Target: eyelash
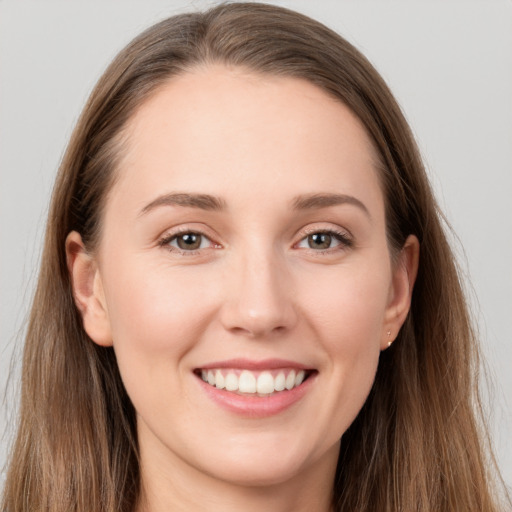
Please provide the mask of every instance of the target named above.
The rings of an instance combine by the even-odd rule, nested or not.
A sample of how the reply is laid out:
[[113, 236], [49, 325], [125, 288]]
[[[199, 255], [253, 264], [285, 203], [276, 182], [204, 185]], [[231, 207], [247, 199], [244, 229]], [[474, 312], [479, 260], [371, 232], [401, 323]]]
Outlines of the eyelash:
[[318, 250], [311, 248], [305, 248], [316, 255], [324, 255], [331, 254], [334, 252], [346, 250], [352, 248], [354, 244], [352, 237], [345, 231], [333, 229], [310, 229], [305, 231], [305, 236], [294, 246], [296, 246], [306, 240], [313, 235], [327, 235], [339, 242], [339, 246], [331, 247], [324, 249]]
[[[316, 255], [324, 255], [339, 251], [346, 250], [352, 248], [354, 244], [352, 239], [347, 232], [333, 229], [310, 229], [305, 232], [303, 237], [293, 246], [296, 247], [301, 243], [313, 235], [327, 235], [339, 242], [339, 246], [331, 247], [319, 250], [311, 248], [304, 248]], [[220, 244], [215, 244], [208, 236], [201, 232], [188, 229], [183, 229], [171, 234], [168, 234], [161, 238], [158, 243], [159, 246], [166, 249], [171, 252], [177, 252], [181, 255], [186, 256], [193, 256], [198, 254], [205, 249], [185, 250], [170, 246], [171, 242], [184, 235], [195, 235], [207, 240], [216, 248], [221, 248]]]
[[174, 240], [178, 239], [180, 236], [189, 235], [194, 235], [200, 237], [207, 240], [215, 247], [212, 248], [218, 248], [221, 246], [212, 242], [208, 236], [201, 232], [190, 229], [183, 229], [178, 231], [171, 234], [168, 234], [161, 238], [158, 243], [159, 246], [166, 249], [171, 252], [176, 252], [181, 255], [188, 256], [193, 256], [198, 254], [204, 249], [189, 250], [185, 250], [175, 247], [170, 246], [170, 243]]

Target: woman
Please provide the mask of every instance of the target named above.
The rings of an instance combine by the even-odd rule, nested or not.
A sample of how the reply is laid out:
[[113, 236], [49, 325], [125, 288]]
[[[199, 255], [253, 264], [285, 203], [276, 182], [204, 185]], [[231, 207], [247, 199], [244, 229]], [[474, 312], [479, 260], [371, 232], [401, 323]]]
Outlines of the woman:
[[412, 135], [388, 88], [366, 59], [336, 34], [304, 16], [276, 7], [254, 4], [221, 5], [205, 13], [173, 17], [150, 28], [120, 53], [96, 86], [75, 130], [58, 175], [49, 219], [41, 273], [26, 341], [20, 427], [6, 484], [3, 510], [266, 510], [498, 510], [479, 424], [474, 412], [476, 346], [457, 272]]

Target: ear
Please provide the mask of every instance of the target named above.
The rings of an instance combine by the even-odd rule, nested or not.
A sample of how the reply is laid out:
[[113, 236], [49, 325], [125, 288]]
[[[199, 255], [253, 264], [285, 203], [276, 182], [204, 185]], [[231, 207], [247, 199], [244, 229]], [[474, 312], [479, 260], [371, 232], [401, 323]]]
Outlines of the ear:
[[79, 233], [74, 231], [69, 233], [66, 239], [66, 252], [67, 264], [72, 286], [75, 303], [82, 316], [84, 329], [92, 340], [100, 346], [112, 346], [112, 340], [111, 331], [101, 277], [96, 261], [86, 250]]
[[392, 284], [390, 290], [389, 301], [386, 309], [381, 344], [381, 351], [390, 346], [396, 337], [406, 318], [410, 308], [414, 283], [415, 282], [418, 270], [420, 245], [418, 239], [413, 235], [409, 235], [394, 264], [392, 274]]

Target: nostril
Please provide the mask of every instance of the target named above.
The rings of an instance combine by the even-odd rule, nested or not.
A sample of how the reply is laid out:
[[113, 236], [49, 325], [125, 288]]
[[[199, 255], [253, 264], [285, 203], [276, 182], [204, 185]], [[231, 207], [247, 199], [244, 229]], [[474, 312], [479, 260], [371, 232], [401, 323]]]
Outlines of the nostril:
[[288, 327], [279, 325], [279, 326], [268, 328], [264, 325], [255, 323], [254, 325], [245, 327], [235, 326], [228, 329], [234, 334], [243, 335], [254, 338], [258, 338], [271, 335], [280, 334], [284, 333]]

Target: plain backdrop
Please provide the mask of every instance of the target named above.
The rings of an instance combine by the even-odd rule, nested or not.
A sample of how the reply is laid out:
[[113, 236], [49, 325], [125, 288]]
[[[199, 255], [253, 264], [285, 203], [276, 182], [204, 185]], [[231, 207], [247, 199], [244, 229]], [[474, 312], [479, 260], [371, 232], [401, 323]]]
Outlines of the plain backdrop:
[[[413, 127], [441, 204], [458, 237], [452, 241], [465, 273], [493, 385], [488, 408], [499, 461], [507, 484], [512, 486], [512, 130], [512, 2], [503, 0], [413, 1], [290, 0], [274, 2], [303, 12], [332, 27], [363, 51], [386, 79]], [[36, 1], [0, 0], [0, 394], [6, 388], [5, 399], [0, 405], [0, 466], [4, 464], [16, 411], [21, 349], [26, 317], [38, 271], [44, 225], [52, 183], [73, 126], [91, 88], [110, 60], [130, 39], [152, 23], [177, 12], [207, 8], [214, 1]]]

